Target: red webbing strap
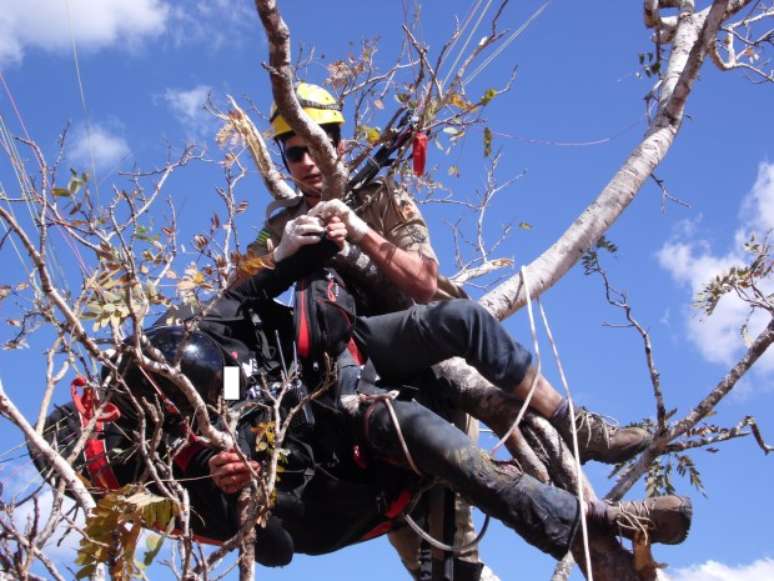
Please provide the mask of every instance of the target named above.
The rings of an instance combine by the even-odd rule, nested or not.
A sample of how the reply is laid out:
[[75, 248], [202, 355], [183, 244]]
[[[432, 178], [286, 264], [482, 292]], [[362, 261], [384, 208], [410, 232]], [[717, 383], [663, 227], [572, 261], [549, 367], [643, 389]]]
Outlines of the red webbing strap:
[[[117, 490], [120, 485], [107, 459], [107, 451], [104, 438], [100, 437], [104, 431], [104, 425], [119, 418], [121, 413], [113, 403], [107, 403], [97, 420], [92, 434], [86, 442], [84, 449], [86, 465], [92, 484], [106, 490]], [[96, 400], [93, 388], [87, 385], [87, 381], [83, 376], [77, 376], [71, 384], [71, 396], [75, 407], [79, 415], [81, 427], [85, 428], [93, 417]], [[83, 396], [78, 393], [78, 387], [83, 387]]]
[[308, 291], [305, 284], [302, 282], [296, 292], [296, 309], [298, 309], [298, 326], [296, 330], [296, 345], [300, 357], [305, 358], [310, 357], [312, 348], [311, 341], [311, 336], [309, 316], [307, 305], [307, 295]]
[[188, 442], [178, 451], [173, 460], [174, 464], [182, 471], [185, 473], [187, 470], [191, 460], [194, 455], [206, 446], [193, 433], [189, 433]]
[[371, 539], [384, 534], [388, 532], [392, 529], [395, 519], [401, 515], [413, 498], [413, 492], [405, 488], [394, 501], [391, 502], [384, 515], [388, 520], [379, 524], [358, 539], [362, 541]]
[[347, 344], [347, 349], [350, 353], [354, 360], [357, 365], [364, 365], [365, 361], [365, 357], [355, 342], [354, 338], [350, 338]]

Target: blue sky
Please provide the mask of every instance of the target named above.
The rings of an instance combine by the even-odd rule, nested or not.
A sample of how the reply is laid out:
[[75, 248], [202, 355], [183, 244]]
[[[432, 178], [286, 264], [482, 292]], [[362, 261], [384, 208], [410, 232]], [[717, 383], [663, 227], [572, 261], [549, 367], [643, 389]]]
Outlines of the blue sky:
[[[155, 167], [189, 141], [207, 146], [210, 161], [223, 158], [212, 140], [218, 125], [201, 107], [208, 93], [220, 104], [228, 93], [266, 113], [272, 100], [265, 72], [266, 42], [250, 1], [168, 2], [160, 0], [105, 0], [101, 2], [37, 0], [7, 5], [0, 19], [0, 67], [27, 131], [49, 157], [55, 155], [57, 136], [68, 121], [71, 125], [64, 166], [91, 172], [92, 163], [105, 198], [112, 184], [127, 187], [118, 170]], [[615, 257], [604, 257], [613, 283], [627, 292], [638, 319], [651, 332], [668, 404], [683, 414], [717, 382], [745, 348], [738, 331], [746, 315], [732, 299], [723, 301], [714, 317], [706, 319], [691, 308], [692, 297], [714, 273], [738, 260], [744, 233], [774, 228], [774, 114], [772, 86], [755, 85], [738, 73], [721, 73], [707, 64], [689, 100], [686, 121], [658, 175], [690, 208], [669, 204], [662, 213], [659, 189], [650, 181], [607, 235], [620, 249]], [[642, 135], [646, 126], [644, 100], [652, 81], [639, 75], [638, 54], [652, 50], [638, 3], [613, 2], [575, 3], [561, 0], [550, 4], [544, 14], [468, 88], [472, 98], [503, 84], [514, 64], [520, 67], [512, 92], [493, 101], [487, 114], [502, 158], [497, 176], [502, 180], [527, 172], [495, 199], [487, 218], [493, 241], [504, 222], [528, 222], [532, 230], [517, 229], [497, 254], [527, 264], [553, 242], [600, 191]], [[722, 445], [720, 453], [695, 452], [692, 457], [702, 473], [707, 499], [678, 478], [678, 489], [695, 500], [695, 518], [691, 537], [681, 546], [656, 549], [657, 560], [668, 563], [672, 580], [774, 579], [769, 523], [774, 512], [768, 499], [774, 466], [749, 439]], [[543, 298], [576, 400], [625, 422], [655, 414], [641, 344], [634, 331], [602, 327], [622, 317], [605, 304], [600, 283], [575, 268]], [[281, 6], [296, 46], [315, 47], [324, 64], [310, 67], [307, 80], [322, 82], [326, 63], [344, 56], [364, 38], [381, 37], [377, 60], [387, 67], [398, 50], [402, 12], [401, 2], [311, 2], [298, 0]], [[402, 568], [384, 539], [326, 557], [299, 557], [285, 570], [260, 572], [260, 579], [402, 579]], [[173, 176], [166, 189], [176, 205], [183, 238], [207, 228], [222, 176], [216, 163], [197, 163]], [[718, 408], [715, 422], [731, 426], [747, 414], [755, 415], [765, 435], [774, 441], [774, 354], [769, 353]], [[550, 578], [552, 561], [497, 524], [483, 541], [482, 555], [503, 580]], [[25, 350], [0, 351], [0, 380], [28, 416], [34, 415], [43, 384], [45, 332]], [[448, 157], [430, 147], [430, 163], [459, 197], [471, 196], [484, 185], [485, 167], [479, 131]], [[419, 33], [435, 52], [470, 3], [426, 1]], [[268, 197], [253, 170], [237, 194], [251, 205], [239, 224], [245, 242], [260, 224]], [[425, 206], [444, 273], [454, 274], [452, 241], [446, 223], [452, 219], [448, 206]], [[8, 246], [0, 250], [0, 284], [17, 284], [25, 275]], [[504, 12], [501, 25], [516, 29], [539, 5], [538, 1], [511, 3]], [[0, 476], [7, 490], [30, 475], [22, 459], [0, 464]], [[8, 94], [1, 90], [0, 113], [13, 134], [24, 133]], [[13, 298], [0, 302], [0, 343], [14, 335], [5, 321], [16, 313]], [[0, 157], [0, 182], [11, 196], [19, 193], [7, 156]], [[506, 322], [511, 334], [531, 345], [525, 312]], [[588, 466], [599, 494], [610, 488], [604, 467]], [[3, 450], [21, 441], [6, 421], [0, 424]], [[71, 254], [58, 253], [69, 278], [75, 271]], [[445, 176], [450, 162], [461, 167], [460, 177]], [[83, 95], [76, 76], [73, 43], [77, 49]], [[544, 361], [550, 379], [557, 380], [551, 361]], [[55, 400], [68, 399], [64, 383]], [[492, 445], [492, 438], [484, 434], [481, 445]]]

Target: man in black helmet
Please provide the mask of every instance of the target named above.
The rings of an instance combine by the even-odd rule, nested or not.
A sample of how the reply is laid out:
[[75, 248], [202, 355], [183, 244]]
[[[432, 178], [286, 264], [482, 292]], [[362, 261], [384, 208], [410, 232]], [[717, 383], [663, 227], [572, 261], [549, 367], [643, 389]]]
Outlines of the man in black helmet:
[[[381, 465], [402, 467], [408, 480], [412, 471], [424, 478], [442, 483], [520, 534], [526, 541], [560, 560], [568, 550], [579, 551], [578, 524], [582, 514], [598, 530], [632, 538], [639, 533], [652, 542], [678, 544], [686, 537], [691, 521], [691, 500], [673, 496], [615, 504], [593, 501], [581, 505], [571, 493], [539, 482], [512, 465], [494, 461], [459, 430], [416, 401], [400, 400], [387, 391], [393, 387], [389, 380], [377, 384], [365, 374], [348, 373], [352, 332], [358, 346], [368, 350], [375, 340], [367, 336], [372, 317], [356, 317], [353, 325], [338, 327], [340, 334], [322, 333], [316, 335], [320, 348], [298, 349], [303, 379], [314, 383], [315, 378], [330, 378], [330, 372], [315, 374], [322, 367], [323, 353], [335, 362], [336, 383], [310, 405], [323, 415], [306, 440], [326, 458], [324, 442], [332, 427], [336, 461], [331, 465], [325, 463], [319, 477], [337, 473], [356, 456], [359, 469]], [[529, 371], [529, 354], [509, 337], [492, 317], [470, 301], [454, 300], [423, 307], [434, 321], [433, 332], [421, 338], [424, 348], [421, 357], [405, 356], [410, 364], [397, 372], [411, 373], [411, 364], [429, 366], [434, 359], [461, 354], [492, 382], [505, 387], [526, 381]], [[334, 550], [344, 545], [331, 544], [335, 538], [347, 543], [364, 540], [341, 522], [340, 488], [315, 485], [314, 478], [300, 498], [305, 509], [298, 515], [277, 513], [290, 540], [301, 552]], [[303, 320], [324, 321], [328, 316], [345, 315], [347, 288], [331, 269], [321, 269], [298, 284], [296, 309], [299, 330], [304, 331]], [[248, 482], [251, 475], [236, 452], [213, 454], [207, 461], [214, 484], [227, 493], [234, 494]], [[318, 281], [330, 292], [327, 298], [300, 304]], [[248, 445], [243, 451], [256, 460], [252, 468], [260, 469], [260, 457], [251, 456], [257, 447]], [[260, 286], [256, 284], [236, 303], [245, 304]], [[273, 272], [264, 270], [250, 280], [269, 279]], [[321, 530], [330, 532], [323, 545], [318, 543]], [[374, 361], [375, 368], [384, 370], [384, 361]], [[473, 318], [476, 324], [461, 333]], [[287, 263], [283, 260], [278, 264], [278, 271]]]

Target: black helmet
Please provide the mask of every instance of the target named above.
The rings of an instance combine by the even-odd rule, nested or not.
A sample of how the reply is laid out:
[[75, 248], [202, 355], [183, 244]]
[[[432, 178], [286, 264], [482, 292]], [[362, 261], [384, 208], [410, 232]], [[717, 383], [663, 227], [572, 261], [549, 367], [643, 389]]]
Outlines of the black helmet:
[[[204, 400], [206, 404], [216, 406], [222, 394], [224, 369], [226, 359], [220, 346], [208, 335], [200, 331], [187, 331], [181, 326], [161, 326], [149, 329], [145, 333], [151, 344], [161, 352], [169, 363], [173, 364], [179, 361], [182, 373], [187, 377]], [[135, 397], [142, 396], [152, 401], [162, 395], [173, 403], [184, 417], [189, 417], [193, 412], [193, 408], [184, 393], [169, 380], [157, 374], [144, 373], [132, 357], [122, 368], [123, 378]], [[133, 413], [131, 404], [119, 391], [114, 400], [124, 412]], [[149, 381], [148, 376], [152, 378], [155, 385]], [[134, 338], [130, 338], [126, 341], [131, 342]]]

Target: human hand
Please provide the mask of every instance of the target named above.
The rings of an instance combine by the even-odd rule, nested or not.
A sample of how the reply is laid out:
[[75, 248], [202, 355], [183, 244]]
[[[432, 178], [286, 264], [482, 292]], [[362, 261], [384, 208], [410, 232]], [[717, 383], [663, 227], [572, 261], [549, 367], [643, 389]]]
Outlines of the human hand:
[[222, 451], [210, 458], [208, 462], [211, 477], [218, 488], [229, 495], [237, 492], [246, 486], [250, 481], [252, 475], [250, 468], [257, 474], [260, 470], [260, 465], [254, 461], [250, 461], [248, 466], [236, 451]]
[[302, 247], [306, 245], [318, 243], [321, 239], [325, 231], [319, 218], [309, 215], [301, 215], [287, 222], [284, 228], [281, 241], [273, 252], [273, 257], [275, 262], [279, 262], [294, 254]]
[[333, 216], [325, 223], [325, 234], [327, 238], [337, 244], [341, 250], [346, 246], [346, 239], [348, 234], [346, 224], [337, 216]]
[[350, 208], [339, 199], [334, 199], [318, 203], [309, 213], [310, 216], [315, 216], [321, 218], [327, 225], [335, 216], [345, 224], [348, 236], [353, 242], [359, 242], [368, 231], [368, 225]]

